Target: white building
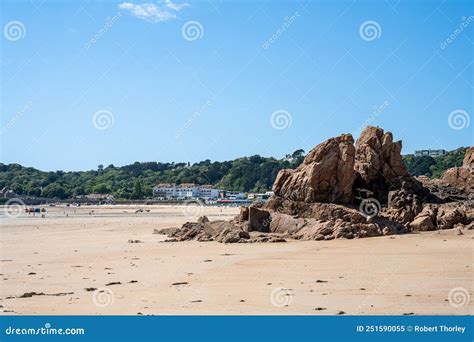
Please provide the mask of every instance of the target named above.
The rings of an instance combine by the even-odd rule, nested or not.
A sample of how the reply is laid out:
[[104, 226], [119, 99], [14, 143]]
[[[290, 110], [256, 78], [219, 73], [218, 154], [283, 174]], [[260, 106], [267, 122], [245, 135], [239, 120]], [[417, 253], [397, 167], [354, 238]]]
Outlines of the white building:
[[197, 197], [204, 199], [215, 199], [219, 198], [220, 193], [224, 191], [215, 188], [211, 185], [202, 185], [204, 186], [199, 186], [197, 191], [198, 193]]
[[191, 183], [187, 184], [179, 184], [181, 185], [162, 183], [164, 184], [159, 184], [153, 188], [153, 196], [158, 198], [167, 199], [187, 199], [191, 198], [212, 199], [217, 199], [222, 191], [213, 187], [212, 185], [205, 185], [199, 186]]
[[247, 198], [243, 192], [230, 191], [227, 191], [223, 192], [224, 197], [228, 199], [239, 200]]
[[271, 197], [274, 193], [272, 191], [268, 191], [264, 193], [249, 193], [247, 198], [251, 200], [265, 200]]
[[429, 156], [434, 158], [437, 157], [445, 155], [447, 152], [447, 151], [443, 149], [435, 150], [430, 149], [426, 150], [416, 150], [415, 152], [415, 156], [419, 157], [424, 156]]

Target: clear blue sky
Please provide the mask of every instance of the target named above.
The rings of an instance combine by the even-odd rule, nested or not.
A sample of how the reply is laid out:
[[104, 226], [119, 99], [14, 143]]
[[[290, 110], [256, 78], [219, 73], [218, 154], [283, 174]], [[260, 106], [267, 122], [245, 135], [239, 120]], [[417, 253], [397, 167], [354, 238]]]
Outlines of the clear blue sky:
[[[394, 132], [395, 139], [403, 139], [403, 153], [412, 153], [415, 149], [436, 148], [452, 149], [473, 144], [473, 48], [474, 14], [472, 1], [219, 1], [113, 1], [5, 0], [1, 6], [1, 71], [2, 163], [15, 163], [47, 170], [94, 170], [98, 164], [125, 165], [136, 161], [193, 162], [208, 159], [221, 161], [252, 154], [281, 157], [300, 147], [307, 151], [327, 138], [344, 133], [356, 134], [366, 121]], [[110, 111], [104, 116], [112, 116], [113, 124], [93, 120], [94, 114], [102, 110]], [[292, 120], [271, 122], [272, 113], [276, 114]]]

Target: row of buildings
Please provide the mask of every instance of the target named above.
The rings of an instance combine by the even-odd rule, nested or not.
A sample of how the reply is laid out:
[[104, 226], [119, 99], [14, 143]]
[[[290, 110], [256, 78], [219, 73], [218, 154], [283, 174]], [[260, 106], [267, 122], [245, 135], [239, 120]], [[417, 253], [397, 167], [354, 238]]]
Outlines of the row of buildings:
[[188, 184], [178, 184], [180, 185], [163, 183], [153, 187], [153, 197], [157, 199], [166, 200], [179, 200], [192, 199], [215, 200], [246, 200], [265, 199], [271, 196], [274, 193], [270, 192], [259, 194], [245, 194], [242, 192], [228, 191], [216, 188], [211, 185], [198, 185], [190, 183]]

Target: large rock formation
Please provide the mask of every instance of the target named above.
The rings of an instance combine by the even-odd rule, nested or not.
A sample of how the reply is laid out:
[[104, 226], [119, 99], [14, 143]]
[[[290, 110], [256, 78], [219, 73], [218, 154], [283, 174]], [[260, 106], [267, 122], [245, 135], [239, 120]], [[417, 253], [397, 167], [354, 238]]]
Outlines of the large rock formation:
[[420, 176], [416, 179], [421, 182], [431, 193], [445, 202], [454, 202], [474, 200], [474, 147], [470, 147], [466, 150], [462, 167], [454, 167], [446, 170], [441, 179], [431, 179], [425, 176]]
[[390, 191], [405, 190], [405, 192], [416, 194], [421, 197], [429, 196], [429, 191], [422, 186], [422, 184], [412, 177], [408, 172], [401, 156], [402, 142], [400, 141], [393, 142], [393, 136], [391, 132], [384, 133], [383, 129], [376, 127], [368, 126], [362, 133], [356, 143], [356, 155], [354, 167], [357, 176], [355, 181], [354, 188], [357, 197], [371, 196], [377, 198], [382, 204], [386, 204], [388, 200], [388, 195]]
[[474, 148], [470, 146], [467, 150], [461, 167], [456, 167], [448, 169], [444, 174], [442, 180], [448, 185], [466, 192], [470, 194], [474, 194]]
[[273, 188], [275, 195], [284, 198], [295, 201], [300, 201], [308, 203], [319, 202], [344, 203], [350, 203], [352, 200], [352, 187], [355, 177], [354, 166], [355, 150], [352, 136], [347, 133], [338, 137], [330, 139], [318, 145], [312, 150], [308, 154], [301, 165], [294, 170], [289, 169], [280, 171], [275, 181]]
[[274, 195], [265, 203], [241, 208], [241, 213], [233, 221], [209, 221], [203, 218], [196, 223], [187, 223], [180, 229], [166, 230], [172, 241], [190, 240], [230, 242], [280, 242], [287, 238], [310, 240], [328, 240], [336, 238], [356, 238], [405, 233], [411, 231], [425, 231], [437, 229], [448, 229], [458, 226], [472, 228], [474, 219], [474, 207], [467, 193], [472, 190], [473, 148], [469, 149], [462, 167], [447, 171], [444, 178], [436, 183], [425, 178], [415, 179], [408, 173], [401, 156], [401, 141], [394, 142], [391, 132], [384, 133], [381, 128], [368, 126], [362, 133], [355, 145], [351, 135], [345, 134], [321, 143], [308, 153], [302, 164], [294, 170], [280, 170], [273, 187]]
[[376, 127], [368, 126], [362, 132], [356, 143], [356, 155], [354, 168], [361, 180], [368, 186], [379, 183], [388, 183], [393, 179], [400, 177], [408, 177], [410, 176], [401, 157], [402, 141], [393, 142], [393, 136], [391, 132], [384, 133], [383, 129]]

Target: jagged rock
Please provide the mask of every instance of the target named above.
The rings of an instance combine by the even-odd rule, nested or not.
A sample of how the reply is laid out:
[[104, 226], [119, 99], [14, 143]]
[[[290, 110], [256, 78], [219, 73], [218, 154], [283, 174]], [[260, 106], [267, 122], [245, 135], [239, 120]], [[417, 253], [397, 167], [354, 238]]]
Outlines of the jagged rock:
[[257, 208], [254, 206], [250, 206], [248, 214], [248, 231], [270, 232], [270, 228], [271, 218], [270, 214], [268, 211]]
[[225, 243], [267, 242], [282, 242], [284, 241], [279, 234], [275, 236], [276, 235], [268, 234], [264, 240], [261, 235], [253, 236], [242, 228], [246, 225], [240, 222], [219, 220], [220, 221], [211, 221], [199, 223], [197, 222], [188, 222], [178, 229], [168, 229], [160, 231], [160, 233], [164, 233], [168, 235], [169, 238], [163, 242], [177, 242], [181, 241], [194, 240], [203, 242], [208, 241], [215, 241]]
[[[302, 202], [298, 202], [301, 206], [295, 208], [307, 208], [302, 211], [306, 217], [296, 217], [291, 214], [295, 207], [282, 205], [277, 213], [272, 211], [271, 232], [278, 233], [287, 233], [296, 239], [303, 240], [317, 240], [339, 238], [345, 238], [349, 239], [363, 237], [396, 234], [406, 231], [405, 227], [397, 222], [393, 222], [381, 217], [376, 217], [369, 221], [356, 209], [334, 204], [322, 203], [316, 203], [310, 204]], [[289, 203], [283, 200], [283, 203]]]
[[415, 178], [435, 196], [443, 202], [449, 202], [466, 201], [470, 198], [469, 194], [465, 191], [457, 188], [450, 185], [446, 182], [441, 179], [431, 179], [426, 176], [419, 176]]
[[469, 168], [474, 168], [474, 147], [468, 147], [465, 153], [465, 156], [463, 160], [463, 166]]
[[429, 204], [425, 205], [422, 211], [410, 224], [410, 228], [413, 230], [419, 230], [450, 229], [458, 225], [467, 226], [474, 222], [474, 210], [471, 205], [465, 205], [461, 203], [448, 203], [444, 204]]
[[383, 129], [377, 127], [367, 126], [362, 132], [356, 143], [355, 169], [366, 184], [378, 183], [380, 180], [389, 181], [393, 178], [402, 177], [408, 177], [409, 175], [401, 156], [402, 145], [401, 141], [393, 142], [393, 137], [391, 132], [384, 133]]
[[442, 180], [449, 185], [458, 189], [465, 191], [469, 193], [474, 193], [474, 169], [467, 167], [463, 166], [461, 167], [456, 167], [446, 170], [443, 176]]
[[437, 218], [437, 225], [439, 229], [449, 229], [453, 228], [457, 224], [467, 224], [471, 222], [467, 222], [466, 215], [465, 211], [460, 208], [448, 208], [442, 207], [438, 209]]
[[474, 147], [469, 147], [466, 151], [463, 161], [463, 165], [460, 167], [454, 167], [446, 170], [442, 177], [442, 181], [449, 186], [453, 187], [462, 191], [467, 192], [470, 198], [474, 198]]
[[391, 132], [384, 133], [383, 129], [376, 127], [369, 126], [364, 129], [356, 143], [356, 151], [354, 167], [357, 175], [354, 185], [356, 192], [356, 197], [363, 198], [363, 192], [370, 191], [377, 200], [384, 205], [387, 201], [389, 191], [404, 189], [421, 197], [428, 197], [429, 191], [423, 185], [411, 176], [408, 172], [403, 161], [401, 154], [402, 145], [401, 141], [393, 142], [393, 137]]
[[352, 136], [347, 133], [338, 137], [330, 139], [318, 145], [312, 150], [308, 154], [301, 165], [294, 170], [281, 170], [278, 174], [272, 189], [276, 195], [286, 199], [310, 203], [317, 202], [348, 203], [352, 201], [352, 186], [355, 178], [354, 165], [355, 150]]
[[249, 217], [249, 207], [241, 206], [239, 215], [237, 215], [235, 219], [238, 221], [248, 221]]
[[198, 218], [197, 223], [205, 224], [206, 223], [210, 222], [210, 221], [207, 216], [202, 216]]
[[169, 227], [171, 228], [158, 229], [154, 229], [153, 234], [169, 235], [174, 233], [175, 232], [181, 228], [177, 227]]
[[421, 216], [420, 217], [416, 217], [410, 224], [410, 228], [414, 231], [426, 231], [435, 230], [436, 228], [433, 223], [429, 216]]
[[404, 189], [400, 190], [390, 191], [388, 195], [388, 208], [384, 214], [386, 216], [390, 219], [405, 223], [412, 221], [415, 217], [417, 215], [422, 211], [423, 207], [422, 201], [417, 195], [410, 192]]
[[[348, 206], [329, 203], [309, 203], [298, 201], [290, 201], [277, 196], [272, 196], [263, 207], [271, 212], [272, 212], [272, 223], [273, 221], [274, 212], [282, 213], [285, 214], [300, 218], [310, 218], [322, 221], [327, 221], [339, 219], [343, 219], [344, 221], [356, 223], [363, 223], [367, 221], [366, 217], [356, 209]], [[271, 231], [274, 231], [272, 227]]]

